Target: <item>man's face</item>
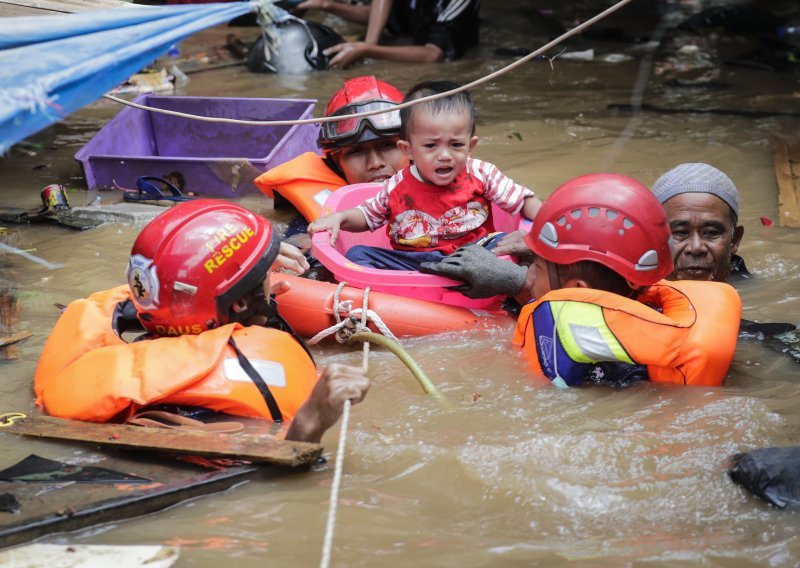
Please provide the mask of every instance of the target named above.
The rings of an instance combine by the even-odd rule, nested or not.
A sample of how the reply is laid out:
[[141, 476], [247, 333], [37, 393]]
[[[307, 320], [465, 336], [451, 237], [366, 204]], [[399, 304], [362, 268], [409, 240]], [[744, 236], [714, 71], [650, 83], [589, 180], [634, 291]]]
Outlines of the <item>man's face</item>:
[[529, 265], [526, 281], [526, 287], [531, 291], [533, 299], [538, 300], [551, 290], [547, 261], [537, 256], [533, 264]]
[[225, 323], [237, 322], [247, 326], [266, 326], [268, 318], [264, 312], [263, 308], [268, 305], [271, 292], [271, 286], [269, 273], [262, 284], [262, 285], [247, 293], [233, 303], [231, 307], [230, 320]]
[[408, 161], [404, 154], [398, 149], [397, 144], [398, 137], [387, 137], [351, 145], [336, 151], [333, 157], [349, 184], [362, 183], [376, 183], [384, 181], [408, 165]]
[[663, 204], [670, 227], [671, 233], [670, 246], [675, 266], [671, 279], [680, 280], [709, 280], [724, 282], [730, 274], [731, 256], [736, 253], [743, 234], [743, 227], [734, 227], [731, 216], [731, 209], [723, 200], [712, 194], [704, 193], [683, 193], [669, 199]]

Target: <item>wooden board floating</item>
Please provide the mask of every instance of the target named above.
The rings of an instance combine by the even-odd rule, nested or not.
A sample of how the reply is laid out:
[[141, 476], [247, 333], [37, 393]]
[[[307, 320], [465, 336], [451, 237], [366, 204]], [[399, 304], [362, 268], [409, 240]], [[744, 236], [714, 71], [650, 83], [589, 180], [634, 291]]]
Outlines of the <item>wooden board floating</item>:
[[32, 333], [29, 331], [20, 331], [10, 336], [4, 337], [0, 337], [0, 349], [8, 346], [19, 342], [32, 336]]
[[127, 425], [94, 423], [40, 416], [17, 420], [3, 431], [30, 436], [88, 443], [121, 449], [176, 454], [187, 454], [215, 458], [225, 458], [292, 467], [310, 464], [321, 455], [322, 447], [318, 444], [280, 440], [271, 436], [238, 433], [232, 434], [223, 434], [154, 428]]
[[[172, 459], [154, 458], [145, 454], [107, 454], [98, 451], [91, 456], [91, 464], [152, 479], [154, 483], [119, 484], [22, 482], [0, 482], [0, 494], [11, 494], [19, 504], [19, 513], [0, 512], [0, 548], [15, 546], [54, 533], [78, 530], [104, 523], [120, 521], [156, 512], [190, 499], [224, 491], [253, 478], [282, 475], [299, 470], [264, 466], [249, 465], [210, 471], [206, 468]], [[6, 467], [14, 464], [1, 463]]]
[[[20, 445], [18, 435], [90, 444], [109, 450], [134, 450], [139, 453], [97, 451], [90, 464], [150, 479], [153, 483], [54, 483], [40, 482], [24, 483], [0, 482], [0, 495], [10, 494], [19, 505], [19, 513], [0, 513], [0, 548], [10, 547], [56, 532], [76, 530], [107, 522], [114, 522], [155, 512], [191, 498], [223, 491], [254, 477], [275, 476], [307, 469], [302, 466], [315, 462], [323, 449], [317, 444], [276, 440], [273, 436], [237, 433], [224, 434], [85, 422], [38, 416], [12, 420], [0, 430], [0, 443]], [[164, 456], [164, 454], [185, 454], [215, 458], [233, 458], [257, 463], [216, 470]], [[15, 464], [2, 463], [2, 446], [0, 446], [0, 470]]]
[[774, 138], [772, 142], [774, 167], [779, 190], [779, 225], [788, 227], [800, 228], [800, 142], [796, 139], [781, 136]]

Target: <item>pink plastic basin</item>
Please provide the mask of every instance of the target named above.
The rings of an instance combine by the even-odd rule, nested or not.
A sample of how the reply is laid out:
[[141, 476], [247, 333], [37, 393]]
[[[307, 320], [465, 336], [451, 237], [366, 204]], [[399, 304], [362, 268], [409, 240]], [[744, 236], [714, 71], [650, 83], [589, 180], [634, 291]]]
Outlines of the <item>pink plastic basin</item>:
[[[391, 248], [385, 226], [373, 232], [368, 231], [359, 233], [340, 231], [336, 244], [331, 245], [329, 232], [316, 233], [312, 239], [312, 254], [339, 280], [360, 288], [370, 287], [374, 290], [403, 296], [479, 310], [496, 310], [500, 308], [503, 296], [481, 299], [471, 299], [448, 288], [461, 285], [463, 282], [439, 276], [425, 274], [415, 271], [375, 269], [358, 265], [346, 259], [344, 255], [354, 245], [364, 245]], [[377, 183], [351, 185], [339, 189], [332, 193], [323, 206], [322, 216], [354, 207], [376, 194], [382, 185]], [[510, 232], [520, 229], [529, 230], [531, 222], [520, 216], [513, 216], [493, 205], [492, 214], [496, 231]]]

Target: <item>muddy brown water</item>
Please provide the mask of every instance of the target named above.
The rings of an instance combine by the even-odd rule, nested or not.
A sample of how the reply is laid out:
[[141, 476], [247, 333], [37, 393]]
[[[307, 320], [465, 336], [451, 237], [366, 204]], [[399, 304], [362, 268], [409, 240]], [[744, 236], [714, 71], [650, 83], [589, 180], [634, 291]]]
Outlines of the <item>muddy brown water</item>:
[[[771, 509], [730, 482], [724, 469], [731, 454], [759, 447], [800, 443], [800, 366], [756, 341], [742, 340], [723, 388], [674, 388], [641, 384], [621, 392], [600, 388], [559, 390], [530, 378], [520, 357], [510, 346], [512, 322], [495, 327], [402, 342], [453, 404], [447, 410], [422, 392], [392, 355], [375, 350], [369, 363], [373, 386], [366, 402], [353, 409], [333, 552], [334, 565], [557, 565], [569, 559], [581, 565], [796, 565], [800, 560], [800, 515]], [[475, 91], [480, 142], [475, 153], [545, 196], [571, 176], [604, 170], [628, 174], [650, 185], [662, 172], [683, 161], [707, 161], [726, 171], [740, 188], [745, 237], [741, 251], [755, 277], [741, 286], [745, 318], [800, 323], [800, 230], [762, 225], [761, 216], [777, 221], [777, 190], [769, 144], [773, 134], [797, 134], [798, 118], [643, 113], [629, 138], [621, 138], [632, 115], [606, 110], [608, 103], [628, 103], [641, 59], [634, 45], [581, 42], [570, 49], [633, 54], [634, 60], [618, 63], [558, 61], [532, 63]], [[276, 480], [255, 482], [145, 518], [50, 538], [56, 542], [112, 544], [178, 544], [184, 548], [179, 566], [313, 565], [319, 562], [333, 466]], [[52, 272], [17, 258], [1, 258], [3, 285], [15, 288], [21, 310], [16, 327], [35, 334], [19, 347], [17, 360], [0, 362], [3, 410], [34, 411], [31, 385], [37, 357], [59, 313], [53, 306], [123, 282], [129, 249], [140, 226], [111, 223], [82, 233], [44, 226], [17, 227], [18, 246], [66, 267]], [[316, 98], [324, 102], [345, 78], [372, 72], [404, 89], [418, 80], [447, 77], [464, 83], [501, 67], [510, 60], [493, 54], [496, 47], [537, 47], [545, 38], [529, 31], [526, 3], [510, 2], [522, 11], [487, 7], [483, 47], [471, 58], [445, 65], [366, 64], [356, 69], [301, 76], [260, 76], [236, 67], [195, 74], [182, 95]], [[0, 160], [3, 206], [36, 207], [40, 188], [55, 181], [80, 189], [83, 182], [72, 156], [119, 108], [101, 101], [32, 138], [44, 146], [31, 157], [16, 149]], [[661, 106], [799, 112], [797, 75], [717, 65], [719, 89], [665, 87], [666, 76], [650, 73], [644, 101]], [[92, 461], [90, 449], [0, 437], [4, 466], [34, 452], [53, 458]], [[317, 350], [319, 362], [360, 363], [360, 353], [329, 345]], [[185, 42], [185, 51], [220, 42], [227, 30], [219, 27]], [[242, 201], [278, 222], [288, 221], [257, 195]], [[330, 456], [336, 451], [338, 427], [323, 440]], [[76, 188], [69, 196], [77, 203], [94, 197]], [[715, 44], [735, 50], [736, 44], [721, 37]]]

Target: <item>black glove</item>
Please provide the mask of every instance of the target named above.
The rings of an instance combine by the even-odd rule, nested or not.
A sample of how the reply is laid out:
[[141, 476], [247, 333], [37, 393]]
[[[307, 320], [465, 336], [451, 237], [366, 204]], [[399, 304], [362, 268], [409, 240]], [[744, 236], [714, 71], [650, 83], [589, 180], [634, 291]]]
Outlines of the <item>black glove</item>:
[[425, 262], [420, 265], [420, 272], [437, 275], [463, 281], [467, 284], [452, 288], [462, 293], [469, 298], [487, 298], [497, 295], [514, 296], [520, 293], [525, 286], [527, 269], [507, 260], [500, 259], [492, 252], [477, 244], [473, 244], [460, 248], [439, 262]]

